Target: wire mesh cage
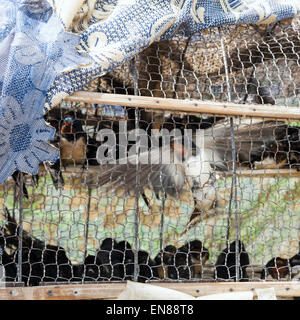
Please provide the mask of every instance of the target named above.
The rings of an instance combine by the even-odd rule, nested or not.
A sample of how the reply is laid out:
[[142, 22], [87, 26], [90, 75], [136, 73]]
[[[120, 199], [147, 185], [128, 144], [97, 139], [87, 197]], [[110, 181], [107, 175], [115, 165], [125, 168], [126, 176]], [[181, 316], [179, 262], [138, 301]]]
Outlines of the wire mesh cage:
[[[56, 282], [107, 282], [131, 280], [145, 282], [172, 281], [177, 282], [248, 281], [298, 279], [299, 260], [299, 171], [300, 157], [299, 116], [293, 107], [299, 107], [299, 17], [292, 22], [271, 24], [267, 27], [245, 26], [215, 29], [187, 38], [181, 37], [154, 43], [132, 61], [93, 81], [85, 90], [111, 94], [111, 105], [88, 101], [78, 102], [65, 101], [45, 114], [45, 119], [58, 131], [52, 144], [60, 148], [60, 159], [55, 163], [42, 163], [37, 177], [17, 172], [1, 186], [1, 258], [7, 284], [24, 283], [27, 287]], [[131, 100], [142, 97], [152, 97], [152, 105], [156, 104], [156, 98], [171, 98], [174, 107], [143, 108], [136, 99], [135, 108], [113, 102], [118, 95], [128, 95]], [[186, 110], [183, 106], [175, 108], [180, 100], [189, 102], [210, 101], [210, 112]], [[266, 117], [245, 115], [254, 106], [264, 105]], [[230, 108], [226, 109], [227, 102], [237, 105], [238, 112], [231, 114]], [[223, 103], [223, 112], [216, 112], [212, 104]]]

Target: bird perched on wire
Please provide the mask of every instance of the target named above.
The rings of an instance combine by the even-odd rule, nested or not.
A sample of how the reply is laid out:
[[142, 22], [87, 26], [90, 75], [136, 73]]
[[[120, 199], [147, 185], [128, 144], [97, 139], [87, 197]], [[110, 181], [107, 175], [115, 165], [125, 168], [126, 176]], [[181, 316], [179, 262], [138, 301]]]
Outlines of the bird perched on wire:
[[64, 120], [59, 133], [52, 142], [59, 148], [60, 152], [60, 158], [55, 163], [51, 164], [47, 164], [47, 168], [51, 175], [54, 184], [56, 188], [60, 185], [63, 187], [64, 183], [61, 171], [61, 165], [65, 167], [68, 165], [82, 165], [84, 169], [86, 165], [99, 165], [96, 159], [96, 155], [97, 149], [100, 144], [96, 139], [90, 137], [83, 129], [81, 121], [70, 116], [67, 116]]
[[[215, 214], [218, 209], [218, 194], [215, 187], [217, 176], [217, 171], [231, 171], [235, 161], [239, 167], [254, 168], [257, 163], [262, 163], [267, 160], [275, 166], [283, 166], [293, 163], [295, 165], [300, 163], [299, 129], [288, 125], [283, 122], [270, 120], [236, 119], [234, 122], [232, 138], [230, 122], [227, 120], [221, 121], [206, 129], [193, 131], [192, 137], [181, 136], [170, 138], [169, 144], [139, 152], [138, 154], [131, 154], [115, 163], [102, 164], [99, 168], [98, 181], [93, 176], [93, 182], [98, 186], [109, 184], [111, 190], [124, 189], [129, 191], [136, 191], [136, 184], [141, 195], [144, 195], [144, 187], [152, 187], [157, 198], [173, 197], [178, 199], [185, 186], [189, 186], [194, 198], [195, 209], [184, 232], [207, 216]], [[235, 143], [236, 158], [233, 160], [232, 147], [233, 136]], [[287, 146], [292, 146], [294, 150], [286, 151]], [[97, 156], [97, 160], [101, 165], [103, 159]], [[276, 146], [276, 152], [274, 152], [274, 146]]]

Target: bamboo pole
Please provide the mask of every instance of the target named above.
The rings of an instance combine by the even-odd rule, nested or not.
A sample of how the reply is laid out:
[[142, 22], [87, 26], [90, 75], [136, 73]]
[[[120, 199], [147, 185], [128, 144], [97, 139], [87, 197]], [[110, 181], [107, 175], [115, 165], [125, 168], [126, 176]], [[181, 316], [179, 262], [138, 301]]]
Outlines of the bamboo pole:
[[[252, 169], [254, 170], [246, 169], [242, 169], [238, 168], [236, 174], [239, 177], [262, 178], [293, 178], [300, 177], [300, 172], [295, 169], [285, 169], [281, 168], [275, 169]], [[78, 166], [70, 165], [63, 169], [63, 174], [67, 176], [73, 176], [82, 177], [82, 178], [101, 175], [101, 166], [93, 166], [89, 165], [88, 170], [83, 170], [82, 166]], [[229, 172], [216, 171], [216, 173], [220, 178], [225, 177], [231, 177], [233, 172], [229, 171]], [[42, 176], [47, 174], [44, 167], [40, 166], [39, 175]], [[14, 181], [11, 179], [6, 182], [7, 187], [11, 187], [14, 185]], [[30, 176], [25, 177], [24, 181], [29, 184], [31, 183]], [[0, 186], [3, 187], [4, 185]]]
[[300, 108], [294, 107], [264, 105], [244, 104], [240, 104], [229, 102], [217, 102], [193, 100], [181, 100], [177, 99], [137, 96], [101, 93], [84, 91], [78, 91], [67, 97], [64, 100], [74, 102], [76, 101], [88, 103], [115, 105], [165, 111], [196, 113], [225, 115], [236, 116], [261, 117], [275, 119], [289, 119], [300, 120]]
[[[295, 169], [284, 168], [268, 169], [246, 169], [237, 168], [236, 175], [242, 177], [257, 177], [270, 178], [275, 177], [273, 178], [284, 177], [300, 177], [300, 172]], [[97, 174], [101, 175], [101, 166], [93, 166], [89, 165], [88, 170], [83, 170], [81, 166], [77, 166], [71, 165], [66, 167], [66, 169], [63, 169], [64, 174], [71, 175], [80, 174], [89, 176], [92, 175]], [[232, 175], [231, 171], [226, 172], [220, 171], [215, 171], [219, 175], [228, 177]], [[40, 174], [46, 173], [44, 169], [40, 167]], [[30, 182], [29, 178], [26, 179]]]

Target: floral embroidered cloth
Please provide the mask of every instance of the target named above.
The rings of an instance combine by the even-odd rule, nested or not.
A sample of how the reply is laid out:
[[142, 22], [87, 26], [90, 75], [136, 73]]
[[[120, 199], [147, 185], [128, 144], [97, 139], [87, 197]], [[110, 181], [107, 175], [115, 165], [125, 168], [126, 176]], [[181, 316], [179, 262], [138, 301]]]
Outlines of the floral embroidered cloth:
[[[298, 0], [164, 0], [91, 0], [87, 1], [79, 0], [68, 1], [58, 0], [1, 0], [0, 5], [0, 184], [17, 169], [35, 175], [38, 170], [38, 164], [43, 161], [54, 161], [59, 156], [58, 151], [47, 142], [54, 134], [54, 129], [46, 124], [43, 119], [44, 106], [51, 107], [58, 104], [66, 96], [82, 88], [94, 79], [130, 59], [154, 42], [163, 39], [171, 38], [177, 33], [188, 35], [216, 26], [251, 23], [269, 23], [294, 16], [300, 11], [300, 4]], [[87, 17], [84, 21], [83, 30], [80, 34], [69, 33], [77, 13], [85, 7], [89, 7]]]

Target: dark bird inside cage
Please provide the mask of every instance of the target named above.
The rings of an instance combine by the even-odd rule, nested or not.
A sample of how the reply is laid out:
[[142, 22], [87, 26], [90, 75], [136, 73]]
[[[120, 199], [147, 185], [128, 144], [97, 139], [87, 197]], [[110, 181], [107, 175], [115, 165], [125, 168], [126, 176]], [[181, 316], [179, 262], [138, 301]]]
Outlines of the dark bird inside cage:
[[[154, 261], [151, 259], [149, 253], [145, 251], [139, 249], [138, 254], [138, 260], [137, 277], [137, 281], [141, 282], [145, 282], [152, 279], [158, 278], [158, 274], [157, 274], [156, 270], [153, 270], [153, 266], [155, 265]], [[131, 269], [130, 271], [132, 276], [132, 280], [134, 280], [134, 266], [135, 265], [131, 264]]]
[[157, 274], [160, 279], [177, 279], [178, 277], [177, 271], [175, 265], [175, 255], [177, 251], [176, 247], [172, 245], [167, 245], [162, 251], [158, 253], [154, 260], [155, 264], [153, 268]]
[[265, 279], [269, 275], [274, 279], [279, 280], [284, 278], [288, 275], [290, 274], [290, 266], [289, 259], [285, 259], [280, 257], [274, 257], [265, 265], [262, 271], [261, 275], [261, 279]]
[[84, 262], [83, 264], [75, 265], [73, 265], [73, 268], [74, 280], [79, 279], [85, 281], [100, 281], [100, 267], [101, 263], [97, 258], [97, 257], [93, 255], [89, 255], [85, 257]]
[[[71, 262], [68, 258], [65, 251], [62, 247], [47, 244], [44, 242], [31, 236], [31, 235], [24, 230], [22, 232], [22, 245], [21, 252], [22, 264], [21, 268], [22, 272], [22, 282], [29, 286], [38, 285], [42, 282], [54, 282], [67, 281], [72, 279], [72, 267]], [[14, 218], [10, 214], [6, 207], [6, 213], [7, 223], [4, 228], [5, 245], [9, 248], [15, 250], [10, 256], [10, 258], [17, 266], [19, 259], [19, 241], [18, 237], [19, 233], [19, 228]]]
[[203, 246], [201, 241], [197, 240], [187, 242], [185, 245], [177, 249], [175, 246], [171, 245], [166, 246], [154, 259], [156, 265], [152, 268], [157, 271], [158, 277], [161, 279], [191, 279], [202, 278], [202, 270], [204, 265], [209, 258], [209, 253], [207, 249]]
[[288, 275], [293, 279], [299, 278], [300, 260], [300, 253], [296, 254], [290, 258], [286, 259], [281, 257], [275, 257], [270, 260], [264, 267], [261, 274], [261, 279], [266, 279], [266, 278], [269, 274], [272, 278], [277, 280], [286, 278]]
[[[238, 276], [239, 281], [248, 281], [249, 279], [246, 269], [250, 264], [249, 257], [248, 253], [246, 252], [244, 244], [240, 241], [238, 241], [238, 251], [236, 249], [236, 241], [234, 241], [223, 250], [218, 257], [215, 266], [215, 278], [218, 280], [232, 280], [236, 281], [236, 277]], [[239, 266], [237, 269], [237, 261]], [[238, 256], [236, 253], [238, 252]]]
[[[97, 250], [96, 255], [90, 255], [86, 257], [82, 265], [75, 265], [75, 270], [74, 274], [78, 277], [80, 277], [85, 281], [113, 281], [134, 280], [135, 272], [135, 253], [128, 241], [121, 241], [119, 242], [111, 238], [107, 238], [102, 241], [99, 249]], [[136, 269], [137, 281], [144, 282], [154, 277], [156, 273], [151, 270], [154, 263], [146, 251], [139, 250], [137, 253], [137, 260], [138, 268]]]
[[3, 282], [3, 275], [6, 282], [13, 282], [16, 280], [17, 274], [17, 265], [14, 260], [13, 256], [9, 255], [5, 250], [5, 238], [2, 234], [0, 237], [0, 264], [4, 269], [4, 274], [2, 268], [1, 277]]
[[300, 279], [300, 252], [298, 252], [298, 253], [291, 257], [289, 260], [292, 275], [291, 276], [293, 280]]
[[[194, 241], [189, 241], [183, 246], [178, 249], [178, 253], [181, 254], [181, 257], [184, 257], [184, 253], [185, 254], [189, 265], [191, 274], [191, 278], [202, 278], [202, 275], [203, 267], [209, 258], [209, 254], [208, 249], [204, 248], [201, 241], [197, 240], [192, 240]], [[175, 264], [178, 265], [180, 264], [176, 261], [177, 256], [175, 259]], [[182, 263], [181, 266], [183, 265]]]
[[126, 271], [126, 264], [133, 262], [133, 252], [130, 244], [126, 241], [118, 242], [115, 240], [110, 238], [106, 238], [102, 243], [96, 255], [97, 259], [100, 263], [100, 278], [113, 281], [118, 281], [123, 280], [127, 278]]
[[300, 252], [296, 254], [289, 259], [289, 260], [291, 267], [299, 266], [300, 264]]

